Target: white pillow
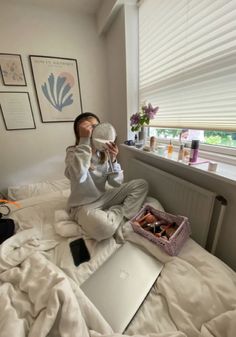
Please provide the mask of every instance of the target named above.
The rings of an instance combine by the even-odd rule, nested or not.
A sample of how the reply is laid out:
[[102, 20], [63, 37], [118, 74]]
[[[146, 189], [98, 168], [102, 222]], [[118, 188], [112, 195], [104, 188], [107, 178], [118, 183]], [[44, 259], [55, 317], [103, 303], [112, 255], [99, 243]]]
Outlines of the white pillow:
[[46, 181], [34, 183], [31, 183], [26, 185], [14, 186], [8, 187], [8, 199], [13, 200], [20, 200], [29, 198], [35, 196], [46, 194], [52, 192], [61, 191], [66, 190], [70, 188], [70, 183], [68, 179], [64, 178], [62, 179], [51, 181]]
[[151, 206], [157, 210], [165, 212], [163, 211], [165, 211], [163, 207], [160, 202], [156, 199], [150, 196], [147, 196], [144, 204], [147, 204]]

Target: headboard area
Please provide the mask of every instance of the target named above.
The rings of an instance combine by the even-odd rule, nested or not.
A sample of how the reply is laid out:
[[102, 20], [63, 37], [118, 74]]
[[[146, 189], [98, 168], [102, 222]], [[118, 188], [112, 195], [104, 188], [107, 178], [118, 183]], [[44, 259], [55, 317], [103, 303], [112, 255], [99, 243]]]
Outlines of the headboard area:
[[190, 222], [192, 232], [191, 237], [203, 247], [206, 247], [208, 235], [212, 218], [217, 195], [209, 190], [200, 187], [157, 168], [153, 166], [136, 159], [130, 159], [125, 172], [125, 177], [126, 181], [138, 178], [142, 178], [149, 182], [149, 195], [159, 200], [167, 212], [180, 215], [184, 215], [188, 217]]

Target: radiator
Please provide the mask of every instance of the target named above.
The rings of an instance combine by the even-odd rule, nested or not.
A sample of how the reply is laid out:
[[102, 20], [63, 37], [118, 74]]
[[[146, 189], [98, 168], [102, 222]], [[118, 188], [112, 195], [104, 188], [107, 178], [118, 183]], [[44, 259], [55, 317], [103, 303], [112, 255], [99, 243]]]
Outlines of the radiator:
[[[191, 183], [136, 159], [130, 159], [125, 172], [125, 179], [128, 181], [137, 178], [142, 178], [149, 182], [149, 195], [159, 200], [163, 206], [166, 212], [179, 215], [186, 215], [189, 219], [192, 233], [191, 237], [203, 247], [214, 253], [215, 251], [220, 231], [223, 219], [226, 203], [225, 199], [216, 195], [215, 193]], [[211, 235], [210, 240], [209, 239], [209, 234]]]

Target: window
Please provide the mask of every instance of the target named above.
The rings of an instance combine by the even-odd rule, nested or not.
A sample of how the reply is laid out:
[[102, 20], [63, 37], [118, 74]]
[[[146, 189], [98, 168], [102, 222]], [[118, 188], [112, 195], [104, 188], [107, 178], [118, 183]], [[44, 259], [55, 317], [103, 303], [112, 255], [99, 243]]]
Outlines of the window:
[[153, 136], [164, 139], [174, 139], [178, 140], [182, 142], [189, 141], [189, 142], [194, 139], [198, 139], [203, 144], [232, 147], [236, 149], [236, 133], [227, 132], [223, 131], [200, 130], [182, 129], [171, 129], [163, 128], [165, 129], [152, 127], [150, 129], [150, 136]]
[[166, 128], [162, 128], [150, 127], [148, 133], [149, 137], [154, 136], [158, 138], [158, 142], [160, 143], [168, 144], [171, 139], [172, 144], [176, 146], [176, 150], [180, 144], [187, 144], [190, 148], [192, 139], [198, 139], [200, 142], [200, 147], [202, 154], [206, 158], [214, 160], [219, 160], [229, 164], [236, 165], [236, 133], [226, 132], [224, 131], [200, 130], [182, 129]]
[[[204, 130], [204, 142], [212, 144], [235, 147], [236, 123], [236, 27], [235, 19], [236, 15], [236, 0], [145, 0], [140, 3], [139, 14], [139, 57], [140, 77], [139, 90], [141, 103], [146, 100], [160, 107], [156, 119], [151, 121], [150, 125], [160, 129], [176, 129], [195, 129]], [[157, 129], [157, 133], [162, 134]]]

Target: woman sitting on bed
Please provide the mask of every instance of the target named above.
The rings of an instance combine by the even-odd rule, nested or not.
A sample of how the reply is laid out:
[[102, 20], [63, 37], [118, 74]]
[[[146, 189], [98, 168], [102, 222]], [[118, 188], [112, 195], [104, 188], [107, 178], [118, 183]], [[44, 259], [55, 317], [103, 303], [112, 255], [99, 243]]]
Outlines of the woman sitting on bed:
[[[99, 241], [111, 237], [116, 231], [124, 218], [129, 219], [135, 215], [140, 209], [146, 197], [148, 189], [147, 181], [141, 179], [133, 180], [127, 183], [123, 183], [123, 174], [117, 161], [118, 149], [117, 145], [113, 143], [107, 143], [107, 148], [114, 166], [115, 174], [107, 175], [109, 167], [106, 152], [100, 152], [95, 150], [91, 144], [91, 137], [93, 129], [100, 121], [96, 115], [89, 112], [78, 115], [74, 122], [74, 129], [76, 140], [75, 146], [67, 147], [65, 176], [71, 181], [71, 193], [68, 202], [68, 210], [72, 219], [76, 221], [81, 226], [83, 233], [86, 238], [92, 238]], [[114, 188], [106, 189], [106, 182]]]

